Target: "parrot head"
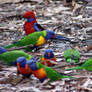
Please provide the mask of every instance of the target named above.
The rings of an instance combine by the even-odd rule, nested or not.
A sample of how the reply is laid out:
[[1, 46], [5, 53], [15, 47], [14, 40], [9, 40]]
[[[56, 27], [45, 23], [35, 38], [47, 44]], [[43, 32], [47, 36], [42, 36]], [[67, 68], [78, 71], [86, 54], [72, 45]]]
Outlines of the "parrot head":
[[25, 57], [19, 57], [16, 62], [17, 62], [17, 66], [24, 67], [25, 67], [27, 61]]
[[28, 12], [24, 13], [24, 18], [27, 19], [27, 22], [34, 22], [35, 24], [36, 20], [35, 15], [33, 11], [26, 11]]
[[7, 52], [6, 51], [6, 49], [0, 46], [0, 54]]
[[31, 70], [35, 71], [36, 70], [38, 69], [36, 63], [37, 59], [36, 59], [32, 57], [26, 64], [27, 65], [31, 68]]
[[53, 58], [54, 56], [54, 54], [52, 50], [51, 49], [47, 49], [46, 51], [45, 49], [44, 57], [47, 59]]
[[45, 38], [46, 40], [55, 38], [55, 34], [54, 31], [48, 30], [46, 30], [46, 37]]
[[50, 30], [46, 30], [46, 34], [47, 33], [45, 38], [46, 40], [51, 39], [56, 39], [68, 41], [71, 41], [69, 38], [61, 36], [62, 35], [56, 34], [55, 33], [55, 32]]

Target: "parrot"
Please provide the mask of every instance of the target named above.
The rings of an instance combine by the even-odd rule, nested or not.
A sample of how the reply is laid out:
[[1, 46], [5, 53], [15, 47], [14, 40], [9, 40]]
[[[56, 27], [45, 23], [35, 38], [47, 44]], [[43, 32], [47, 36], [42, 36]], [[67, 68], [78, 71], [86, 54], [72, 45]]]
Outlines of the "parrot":
[[68, 41], [72, 42], [71, 41], [69, 38], [58, 35], [53, 32], [55, 31], [49, 30], [44, 30], [46, 31], [35, 32], [31, 34], [27, 35], [23, 38], [18, 41], [6, 46], [3, 47], [7, 49], [8, 48], [16, 47], [20, 47], [32, 45], [32, 47], [28, 49], [34, 50], [33, 49], [43, 45], [44, 44], [50, 39], [58, 39]]
[[28, 68], [27, 66], [28, 70], [29, 68], [34, 72], [32, 72], [36, 78], [37, 77], [40, 81], [40, 82], [44, 82], [45, 80], [45, 79], [49, 78], [50, 80], [49, 79], [48, 83], [58, 80], [59, 80], [63, 78], [75, 78], [71, 76], [66, 76], [58, 73], [53, 69], [52, 68], [42, 64], [38, 61], [35, 61], [29, 60], [27, 63]]
[[[22, 56], [23, 57], [20, 57], [16, 60], [17, 64], [17, 74], [22, 74], [25, 79], [25, 77], [29, 78], [32, 73], [31, 69], [26, 68], [27, 59], [26, 58]], [[31, 57], [31, 59], [32, 59], [32, 58]]]
[[28, 21], [25, 21], [24, 26], [24, 30], [26, 34], [27, 35], [32, 34], [30, 33], [37, 32], [45, 30], [44, 29], [41, 25], [37, 23], [34, 12], [32, 11], [28, 11], [24, 13], [24, 18]]
[[7, 65], [12, 66], [12, 65], [16, 65], [16, 61], [18, 57], [23, 56], [28, 60], [32, 59], [31, 58], [31, 55], [30, 55], [26, 53], [22, 50], [16, 50], [10, 51], [6, 51], [6, 49], [2, 47], [0, 47], [0, 60], [4, 61]]
[[69, 63], [78, 63], [80, 58], [80, 52], [77, 50], [71, 49], [66, 50], [64, 52], [64, 56], [65, 60]]
[[67, 69], [64, 70], [80, 70], [84, 69], [90, 71], [92, 71], [92, 58], [89, 59], [83, 63], [79, 66]]
[[41, 56], [41, 60], [40, 60], [42, 64], [49, 66], [51, 66], [55, 65], [56, 59], [56, 57], [51, 49], [46, 49], [44, 53], [45, 54]]

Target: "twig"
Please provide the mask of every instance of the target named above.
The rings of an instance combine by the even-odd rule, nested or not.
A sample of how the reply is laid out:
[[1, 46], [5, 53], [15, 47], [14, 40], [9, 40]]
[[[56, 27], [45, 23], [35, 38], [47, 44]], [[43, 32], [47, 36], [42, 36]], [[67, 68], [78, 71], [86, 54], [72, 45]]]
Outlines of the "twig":
[[60, 64], [56, 66], [52, 67], [54, 69], [66, 66], [71, 66], [71, 64], [69, 62], [68, 65], [65, 61], [64, 63], [66, 64]]

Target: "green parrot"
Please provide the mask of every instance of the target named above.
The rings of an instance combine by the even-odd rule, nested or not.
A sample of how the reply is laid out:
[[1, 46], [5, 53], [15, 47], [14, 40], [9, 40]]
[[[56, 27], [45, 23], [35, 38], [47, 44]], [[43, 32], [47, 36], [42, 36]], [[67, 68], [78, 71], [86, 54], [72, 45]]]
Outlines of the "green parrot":
[[17, 58], [22, 57], [20, 56], [24, 56], [27, 60], [29, 60], [31, 59], [31, 55], [28, 54], [21, 50], [8, 51], [7, 52], [5, 48], [1, 47], [0, 48], [0, 61], [4, 61], [6, 64], [10, 66], [11, 65], [16, 65], [16, 62]]
[[67, 76], [63, 74], [58, 73], [53, 69], [50, 67], [44, 65], [38, 62], [36, 62], [37, 66], [38, 70], [39, 69], [43, 68], [46, 73], [47, 78], [51, 79], [49, 81], [49, 83], [55, 81], [59, 80], [63, 78], [73, 78], [74, 79], [76, 77], [68, 76]]
[[64, 70], [79, 70], [84, 69], [90, 71], [92, 71], [92, 58], [89, 59], [82, 64], [82, 65], [75, 67], [67, 69]]
[[69, 50], [64, 51], [64, 56], [65, 60], [69, 63], [78, 63], [80, 58], [80, 52], [77, 50], [71, 49], [67, 49]]
[[58, 39], [63, 40], [70, 41], [70, 39], [59, 35], [56, 35], [53, 31], [47, 30], [45, 31], [37, 32], [33, 32], [33, 33], [28, 35], [21, 39], [19, 41], [4, 47], [5, 48], [19, 47], [28, 46], [32, 45], [33, 48], [30, 49], [38, 48], [37, 47], [42, 45], [46, 43], [47, 40], [52, 39]]

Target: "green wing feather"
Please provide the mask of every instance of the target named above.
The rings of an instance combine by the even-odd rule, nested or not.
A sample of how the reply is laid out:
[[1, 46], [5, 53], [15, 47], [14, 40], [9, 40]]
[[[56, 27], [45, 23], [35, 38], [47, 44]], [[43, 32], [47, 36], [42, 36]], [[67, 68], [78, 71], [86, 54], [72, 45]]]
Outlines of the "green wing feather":
[[92, 71], [92, 58], [91, 58], [86, 61], [85, 62], [85, 63], [80, 66], [75, 67], [67, 69], [64, 70], [77, 70], [84, 69], [90, 71]]
[[20, 50], [15, 50], [13, 51], [8, 51], [0, 55], [0, 60], [4, 61], [7, 65], [8, 65], [12, 64], [10, 63], [16, 61], [18, 57], [24, 56], [24, 58], [25, 56], [27, 60], [31, 59], [31, 55], [28, 54], [21, 50], [19, 51]]
[[72, 62], [78, 63], [80, 58], [80, 52], [77, 50], [69, 49], [64, 52], [64, 57], [66, 60], [66, 61], [71, 63]]
[[40, 32], [35, 32], [26, 36], [17, 42], [13, 44], [11, 44], [7, 46], [3, 47], [6, 48], [11, 48], [17, 46], [19, 47], [22, 46], [32, 45], [30, 44], [35, 45], [39, 37], [41, 36], [45, 37], [46, 35], [46, 31], [42, 31]]

